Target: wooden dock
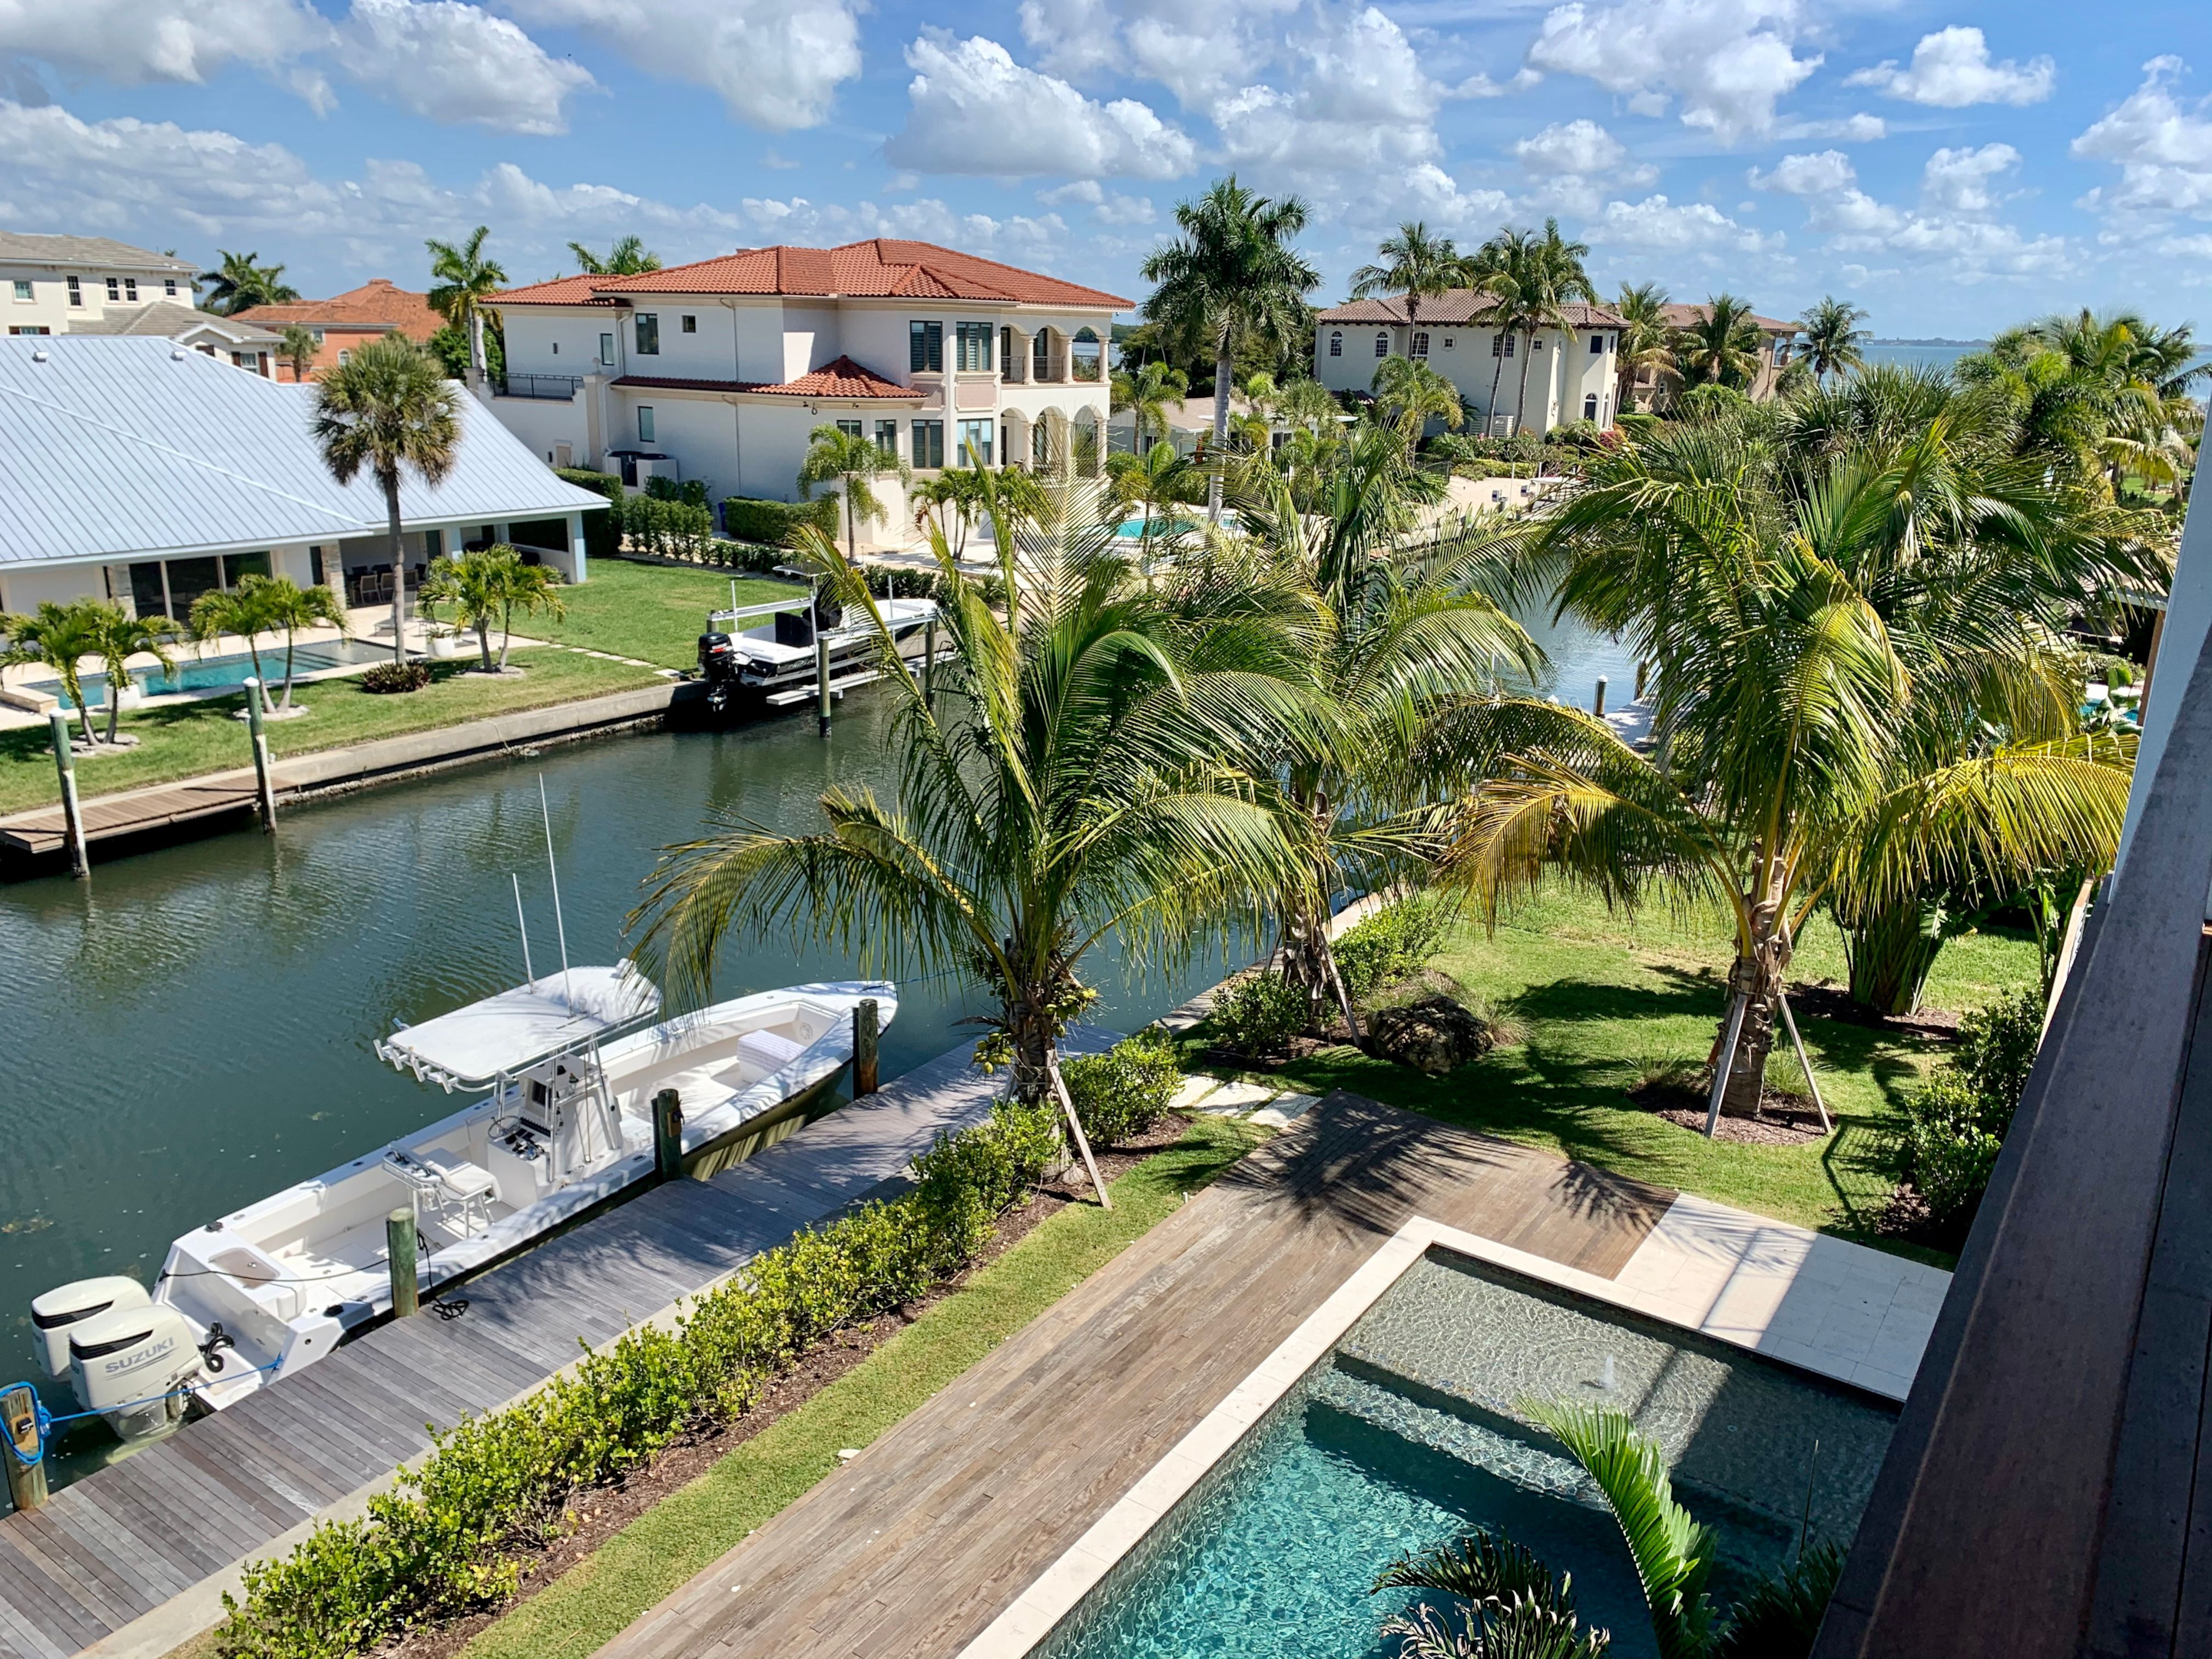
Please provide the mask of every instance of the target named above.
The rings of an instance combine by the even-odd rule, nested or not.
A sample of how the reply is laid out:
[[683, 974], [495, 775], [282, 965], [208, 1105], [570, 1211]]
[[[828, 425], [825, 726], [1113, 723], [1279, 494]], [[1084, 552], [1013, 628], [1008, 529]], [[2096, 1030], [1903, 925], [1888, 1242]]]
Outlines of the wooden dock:
[[[248, 768], [241, 772], [216, 775], [164, 787], [96, 798], [83, 803], [84, 826], [88, 843], [141, 833], [229, 813], [252, 811], [257, 791], [253, 772]], [[0, 822], [0, 848], [33, 856], [63, 852], [66, 844], [63, 808], [58, 804], [46, 809], [14, 815]]]
[[[59, 1492], [39, 1511], [0, 1518], [0, 1653], [14, 1659], [62, 1659], [93, 1649], [107, 1659], [154, 1659], [215, 1624], [244, 1564], [283, 1553], [318, 1520], [359, 1513], [368, 1495], [431, 1443], [425, 1420], [445, 1427], [525, 1395], [579, 1358], [579, 1342], [599, 1346], [728, 1274], [759, 1251], [895, 1183], [939, 1130], [957, 1130], [985, 1116], [1004, 1083], [974, 1072], [965, 1047], [920, 1067], [712, 1180], [662, 1184], [441, 1297], [468, 1305], [458, 1318], [422, 1316], [378, 1328], [310, 1368]], [[1111, 1033], [1078, 1033], [1078, 1048], [1103, 1047]]]

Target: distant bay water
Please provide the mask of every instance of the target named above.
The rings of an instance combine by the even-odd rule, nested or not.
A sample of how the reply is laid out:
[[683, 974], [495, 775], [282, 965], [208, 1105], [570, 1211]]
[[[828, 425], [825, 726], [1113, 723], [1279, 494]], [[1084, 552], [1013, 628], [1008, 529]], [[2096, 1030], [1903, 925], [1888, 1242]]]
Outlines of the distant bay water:
[[1918, 341], [1876, 338], [1862, 343], [1861, 354], [1869, 364], [1893, 364], [1913, 368], [1948, 368], [1966, 354], [1988, 348], [1988, 341]]

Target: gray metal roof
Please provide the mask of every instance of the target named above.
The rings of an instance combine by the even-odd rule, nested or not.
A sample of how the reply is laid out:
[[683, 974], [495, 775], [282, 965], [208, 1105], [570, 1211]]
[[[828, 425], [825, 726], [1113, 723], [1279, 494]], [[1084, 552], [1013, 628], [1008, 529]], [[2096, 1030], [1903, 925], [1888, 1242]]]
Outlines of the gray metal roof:
[[[343, 487], [326, 471], [310, 429], [315, 388], [277, 383], [159, 339], [76, 336], [0, 337], [0, 565], [147, 557], [380, 534], [386, 522], [380, 489], [366, 471]], [[402, 517], [409, 525], [495, 522], [603, 507], [602, 498], [563, 483], [473, 397], [459, 392], [462, 436], [453, 472], [434, 489], [410, 474], [402, 481]]]
[[0, 231], [0, 263], [28, 263], [44, 265], [81, 266], [196, 274], [196, 267], [190, 262], [107, 238]]
[[167, 301], [155, 302], [135, 311], [121, 310], [69, 323], [68, 331], [71, 335], [131, 336], [175, 339], [193, 331], [205, 330], [241, 345], [274, 348], [282, 337], [241, 317], [231, 317]]

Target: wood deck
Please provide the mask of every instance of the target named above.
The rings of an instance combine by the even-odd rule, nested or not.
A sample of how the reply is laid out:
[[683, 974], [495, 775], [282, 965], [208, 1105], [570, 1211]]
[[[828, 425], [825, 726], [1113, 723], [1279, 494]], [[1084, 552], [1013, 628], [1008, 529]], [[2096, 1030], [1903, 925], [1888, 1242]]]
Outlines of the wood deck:
[[[40, 1511], [0, 1518], [0, 1653], [14, 1659], [61, 1659], [100, 1643], [106, 1653], [158, 1655], [212, 1624], [241, 1563], [275, 1553], [274, 1541], [320, 1515], [356, 1512], [366, 1494], [430, 1443], [425, 1421], [447, 1425], [525, 1394], [579, 1357], [579, 1340], [599, 1345], [726, 1273], [761, 1250], [896, 1180], [939, 1129], [957, 1129], [985, 1115], [1003, 1084], [975, 1074], [963, 1048], [922, 1066], [714, 1179], [661, 1185], [441, 1298], [467, 1304], [458, 1318], [422, 1316], [374, 1330], [307, 1370], [60, 1492]], [[1086, 1048], [1111, 1041], [1111, 1033], [1082, 1033]]]
[[[84, 801], [82, 807], [88, 843], [232, 812], [251, 811], [257, 790], [251, 769], [240, 773], [224, 774], [157, 788], [129, 792]], [[0, 822], [0, 845], [11, 851], [36, 856], [65, 849], [65, 823], [59, 804], [46, 809], [14, 815]]]
[[1412, 1216], [1417, 1213], [1609, 1279], [1616, 1275], [1666, 1211], [1674, 1194], [1338, 1093], [1145, 1237], [1049, 1312], [601, 1650], [599, 1659], [699, 1659], [790, 1654], [817, 1659], [952, 1659]]

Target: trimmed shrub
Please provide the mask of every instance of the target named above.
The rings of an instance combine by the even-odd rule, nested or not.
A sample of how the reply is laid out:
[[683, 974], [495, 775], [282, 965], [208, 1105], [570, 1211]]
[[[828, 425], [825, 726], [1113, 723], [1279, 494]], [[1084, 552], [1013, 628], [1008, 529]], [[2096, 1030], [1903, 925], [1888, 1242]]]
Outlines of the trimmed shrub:
[[1217, 995], [1208, 1022], [1222, 1046], [1250, 1058], [1278, 1053], [1306, 1025], [1310, 1012], [1304, 994], [1275, 973], [1254, 972], [1231, 982]]
[[1389, 904], [1351, 928], [1333, 943], [1333, 953], [1347, 989], [1356, 1000], [1419, 972], [1440, 951], [1449, 917], [1447, 907], [1440, 900], [1413, 896]]
[[714, 543], [712, 511], [704, 505], [647, 496], [631, 496], [623, 505], [623, 529], [633, 551], [665, 557], [701, 561], [708, 557]]
[[1063, 1063], [1060, 1069], [1079, 1121], [1093, 1145], [1110, 1146], [1132, 1139], [1147, 1131], [1167, 1113], [1182, 1079], [1174, 1048], [1163, 1032], [1146, 1031], [1124, 1040], [1103, 1054], [1074, 1058]]
[[730, 1280], [691, 1302], [674, 1328], [633, 1331], [519, 1403], [441, 1433], [426, 1460], [371, 1500], [365, 1518], [319, 1526], [284, 1559], [251, 1564], [216, 1638], [224, 1659], [341, 1659], [388, 1641], [416, 1622], [494, 1604], [514, 1592], [519, 1576], [510, 1549], [553, 1537], [574, 1493], [650, 1462], [684, 1432], [726, 1421], [746, 1410], [765, 1381], [831, 1330], [905, 1304], [966, 1263], [988, 1236], [993, 1218], [1022, 1197], [1060, 1152], [1050, 1109], [1000, 1104], [986, 1124], [937, 1142], [913, 1161], [916, 1186], [900, 1199], [870, 1205], [760, 1255]]
[[624, 489], [618, 477], [583, 469], [556, 468], [556, 474], [568, 483], [605, 497], [609, 504], [605, 511], [586, 511], [582, 516], [586, 560], [617, 557], [622, 550], [622, 502]]
[[699, 480], [678, 481], [656, 474], [647, 480], [644, 493], [650, 499], [661, 501], [679, 502], [701, 507], [708, 507], [708, 494], [706, 483]]
[[[941, 573], [921, 573], [907, 569], [894, 570], [877, 563], [860, 566], [862, 578], [870, 592], [879, 598], [890, 596], [895, 574], [899, 598], [927, 597], [942, 606], [949, 602], [950, 583]], [[980, 593], [987, 605], [995, 607], [1003, 606], [1006, 597], [1006, 584], [1000, 576], [988, 575], [963, 577], [968, 586]]]
[[721, 506], [725, 533], [736, 540], [778, 548], [787, 546], [792, 532], [811, 522], [833, 538], [838, 532], [837, 496], [826, 495], [800, 503], [741, 497], [726, 498]]
[[411, 693], [429, 686], [433, 674], [427, 665], [415, 662], [378, 664], [368, 668], [360, 676], [360, 684], [365, 692], [380, 695]]
[[1961, 1239], [1971, 1226], [2033, 1063], [2040, 1037], [2044, 1008], [2039, 993], [2029, 989], [1988, 1006], [1961, 1020], [1958, 1049], [1905, 1103], [1905, 1125], [1899, 1138], [1901, 1170], [1926, 1206], [1928, 1228], [1943, 1239]]

